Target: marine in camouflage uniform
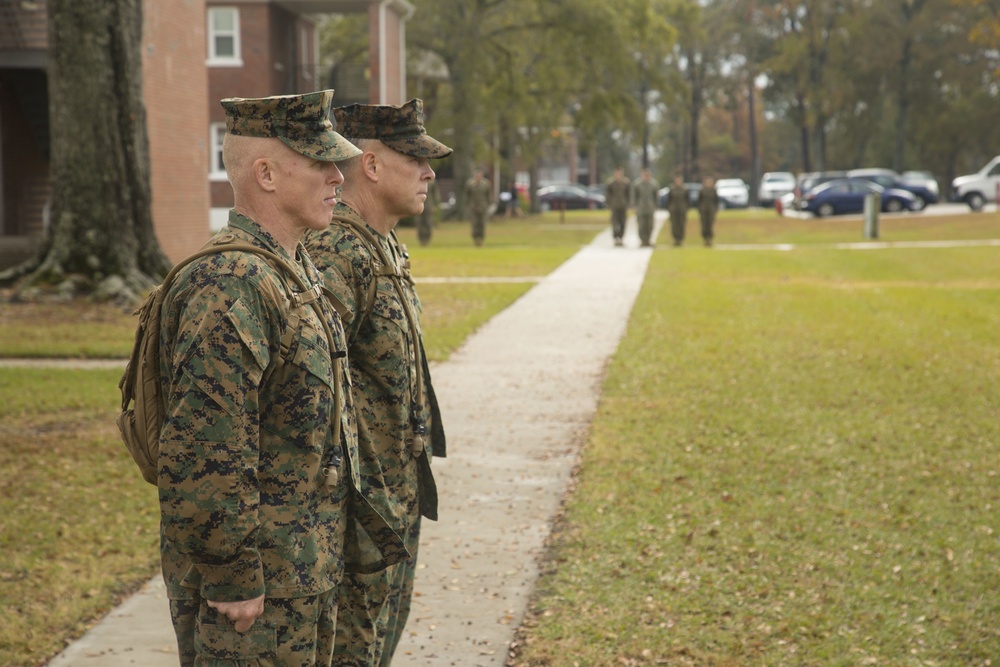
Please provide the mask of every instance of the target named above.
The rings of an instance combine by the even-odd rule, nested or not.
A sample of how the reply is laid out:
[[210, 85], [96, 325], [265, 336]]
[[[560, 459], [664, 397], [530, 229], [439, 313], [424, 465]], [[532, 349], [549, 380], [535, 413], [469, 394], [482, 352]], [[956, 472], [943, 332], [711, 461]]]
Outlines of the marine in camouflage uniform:
[[698, 206], [703, 242], [706, 247], [712, 247], [714, 236], [714, 223], [719, 205], [719, 197], [712, 178], [706, 178], [704, 182], [703, 187], [699, 194]]
[[423, 125], [422, 101], [414, 98], [402, 106], [352, 105], [334, 110], [340, 131], [363, 149], [363, 154], [344, 163], [345, 184], [329, 230], [309, 233], [305, 243], [330, 288], [345, 305], [350, 315], [347, 326], [349, 358], [358, 413], [362, 480], [373, 502], [398, 533], [403, 535], [411, 558], [388, 569], [388, 579], [366, 575], [348, 576], [344, 588], [352, 603], [341, 608], [334, 665], [389, 665], [410, 611], [418, 549], [421, 516], [437, 520], [437, 494], [430, 466], [430, 456], [445, 456], [445, 438], [422, 343], [419, 318], [421, 306], [410, 272], [407, 252], [393, 231], [401, 218], [418, 214], [425, 203], [423, 194], [436, 177], [427, 160], [446, 157], [453, 151], [427, 135]]
[[630, 192], [630, 181], [625, 178], [621, 168], [616, 168], [612, 177], [605, 183], [605, 197], [606, 203], [611, 212], [611, 223], [614, 242], [616, 246], [622, 246], [625, 229]]
[[433, 231], [433, 219], [435, 210], [440, 202], [436, 181], [432, 181], [427, 184], [427, 195], [423, 210], [417, 218], [417, 231], [419, 244], [426, 247], [430, 243]]
[[640, 179], [632, 183], [632, 204], [636, 211], [638, 229], [641, 245], [645, 247], [651, 246], [651, 240], [654, 223], [654, 217], [658, 202], [659, 183], [652, 177], [649, 169], [643, 169]]
[[490, 208], [493, 203], [493, 187], [491, 181], [485, 178], [482, 169], [476, 169], [472, 177], [466, 181], [464, 188], [465, 205], [471, 218], [472, 236], [475, 246], [481, 246], [484, 241], [487, 216]]
[[[161, 379], [165, 400], [165, 418], [159, 439], [158, 483], [161, 518], [161, 559], [182, 666], [269, 664], [292, 667], [330, 664], [337, 609], [336, 589], [346, 569], [379, 570], [407, 556], [401, 540], [361, 495], [357, 429], [345, 360], [346, 340], [340, 317], [316, 290], [297, 295], [284, 271], [253, 252], [225, 251], [196, 260], [179, 272], [164, 301], [161, 313]], [[329, 118], [333, 90], [304, 95], [222, 101], [228, 117], [224, 149], [236, 203], [218, 241], [241, 241], [270, 250], [286, 261], [307, 284], [319, 285], [321, 278], [297, 240], [306, 229], [328, 226], [337, 184], [344, 179], [334, 163], [359, 152], [336, 132]]]
[[669, 213], [672, 235], [675, 246], [682, 246], [685, 236], [689, 194], [681, 176], [676, 176], [667, 196], [666, 207]]

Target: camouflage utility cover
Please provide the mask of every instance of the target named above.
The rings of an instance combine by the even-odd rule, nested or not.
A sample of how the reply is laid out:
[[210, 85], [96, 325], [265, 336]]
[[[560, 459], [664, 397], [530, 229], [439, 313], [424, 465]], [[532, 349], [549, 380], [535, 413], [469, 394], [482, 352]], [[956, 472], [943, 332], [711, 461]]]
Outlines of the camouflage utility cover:
[[[161, 373], [167, 413], [160, 436], [158, 481], [161, 513], [161, 557], [170, 598], [189, 598], [193, 587], [205, 598], [222, 601], [248, 600], [265, 593], [271, 597], [299, 597], [331, 589], [340, 579], [346, 567], [378, 569], [406, 557], [401, 541], [358, 495], [360, 484], [356, 430], [348, 373], [342, 374], [341, 440], [332, 442], [335, 391], [332, 355], [344, 355], [347, 344], [340, 319], [324, 299], [321, 306], [334, 337], [332, 351], [319, 318], [311, 307], [299, 309], [300, 320], [284, 354], [278, 353], [293, 311], [285, 281], [264, 259], [250, 253], [226, 252], [197, 259], [178, 275], [163, 304], [161, 328]], [[253, 221], [231, 211], [229, 225], [221, 233], [271, 250], [301, 268], [301, 276], [313, 285], [321, 279], [301, 247], [297, 261]], [[363, 521], [381, 553], [360, 555], [355, 521]], [[336, 485], [328, 487], [323, 470], [331, 465], [340, 471]]]
[[423, 103], [421, 99], [415, 98], [400, 106], [355, 104], [333, 109], [338, 127], [344, 136], [354, 139], [377, 139], [386, 145], [405, 155], [430, 159], [447, 157], [453, 150], [427, 134], [424, 126]]
[[361, 151], [336, 131], [335, 121], [330, 115], [334, 91], [330, 89], [306, 94], [278, 96], [259, 98], [228, 98], [221, 101], [227, 116], [227, 133], [234, 135], [267, 138], [277, 138], [297, 152], [308, 157], [322, 161], [335, 162], [360, 155]]

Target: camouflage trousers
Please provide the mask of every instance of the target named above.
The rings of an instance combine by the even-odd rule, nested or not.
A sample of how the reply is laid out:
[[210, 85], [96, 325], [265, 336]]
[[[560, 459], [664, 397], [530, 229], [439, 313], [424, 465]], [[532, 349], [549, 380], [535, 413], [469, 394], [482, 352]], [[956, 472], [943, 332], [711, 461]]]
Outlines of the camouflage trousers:
[[295, 598], [266, 598], [263, 614], [246, 633], [238, 633], [227, 618], [208, 606], [204, 599], [170, 600], [170, 611], [177, 639], [181, 667], [309, 667], [330, 665], [334, 647], [337, 606], [334, 590], [315, 595]]
[[472, 212], [472, 237], [474, 242], [477, 246], [481, 245], [485, 237], [487, 212]]
[[652, 212], [646, 213], [642, 213], [636, 212], [638, 231], [641, 243], [644, 246], [649, 245], [651, 239], [654, 226], [654, 215]]
[[421, 245], [424, 246], [428, 245], [432, 236], [433, 226], [431, 216], [426, 210], [427, 204], [425, 204], [425, 212], [417, 217], [417, 228], [418, 240]]
[[617, 241], [622, 239], [624, 235], [627, 215], [627, 208], [611, 208], [611, 220], [612, 232], [614, 240]]
[[706, 244], [710, 244], [714, 237], [714, 230], [715, 212], [700, 212], [701, 231], [702, 237]]
[[680, 245], [684, 241], [686, 228], [686, 211], [672, 210], [670, 213], [670, 220], [672, 236], [676, 245]]
[[332, 664], [337, 667], [388, 667], [404, 630], [410, 612], [413, 595], [420, 527], [419, 517], [406, 533], [404, 540], [411, 557], [404, 562], [391, 566], [387, 570], [373, 574], [347, 573], [338, 591], [339, 606], [336, 645]]

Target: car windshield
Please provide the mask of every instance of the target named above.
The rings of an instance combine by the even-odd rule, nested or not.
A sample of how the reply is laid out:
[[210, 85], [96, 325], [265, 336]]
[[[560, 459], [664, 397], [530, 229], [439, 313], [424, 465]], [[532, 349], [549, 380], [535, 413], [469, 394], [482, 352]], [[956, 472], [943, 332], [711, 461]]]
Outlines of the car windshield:
[[739, 179], [720, 179], [716, 184], [717, 188], [736, 187], [743, 187], [744, 183]]

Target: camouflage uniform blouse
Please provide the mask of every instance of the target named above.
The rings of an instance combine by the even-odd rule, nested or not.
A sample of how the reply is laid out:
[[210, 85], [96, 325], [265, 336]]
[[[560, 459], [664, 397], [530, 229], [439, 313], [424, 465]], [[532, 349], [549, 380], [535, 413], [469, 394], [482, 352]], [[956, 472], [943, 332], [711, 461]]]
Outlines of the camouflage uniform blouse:
[[650, 214], [655, 213], [658, 205], [658, 191], [660, 188], [659, 184], [655, 179], [651, 178], [647, 180], [641, 178], [632, 182], [632, 194], [633, 206], [636, 210], [636, 214]]
[[488, 179], [484, 179], [469, 178], [465, 185], [465, 205], [471, 213], [480, 214], [486, 213], [492, 203], [493, 195], [492, 184]]
[[[425, 359], [422, 394], [414, 401], [413, 391], [416, 384], [416, 362], [420, 341], [414, 341], [404, 307], [389, 275], [397, 270], [416, 321], [418, 335], [421, 306], [400, 247], [394, 236], [387, 238], [368, 228], [396, 267], [383, 267], [366, 240], [345, 223], [338, 223], [337, 217], [350, 218], [364, 227], [365, 221], [351, 207], [341, 204], [335, 209], [333, 226], [322, 232], [310, 232], [304, 242], [330, 290], [342, 300], [351, 314], [346, 323], [351, 362], [351, 375], [357, 411], [363, 487], [368, 498], [398, 533], [406, 530], [420, 513], [431, 519], [437, 519], [437, 498], [428, 456], [445, 456], [445, 441]], [[425, 423], [430, 435], [427, 439], [430, 451], [414, 452], [414, 423]]]
[[[373, 564], [373, 570], [407, 556], [400, 542], [357, 498], [358, 483], [356, 426], [344, 359], [340, 442], [333, 442], [334, 386], [332, 357], [324, 329], [311, 305], [292, 307], [286, 297], [293, 285], [257, 254], [224, 251], [195, 261], [179, 274], [164, 301], [161, 324], [161, 373], [167, 412], [159, 442], [159, 491], [161, 514], [161, 556], [170, 598], [191, 598], [196, 588], [204, 598], [221, 601], [311, 595], [336, 587], [345, 568], [345, 535], [357, 516], [363, 517], [388, 562]], [[319, 276], [300, 246], [298, 263], [252, 220], [231, 211], [229, 226], [220, 233], [270, 250], [287, 259], [311, 285], [319, 281]], [[346, 347], [341, 320], [323, 298], [319, 300], [335, 338], [333, 355], [345, 355]], [[328, 487], [323, 468], [338, 467], [338, 482]], [[279, 354], [285, 329], [287, 353]], [[300, 316], [298, 327], [289, 327], [289, 319]]]
[[609, 209], [623, 209], [628, 208], [630, 187], [630, 180], [622, 178], [622, 179], [613, 178], [606, 181], [605, 190], [606, 204]]

